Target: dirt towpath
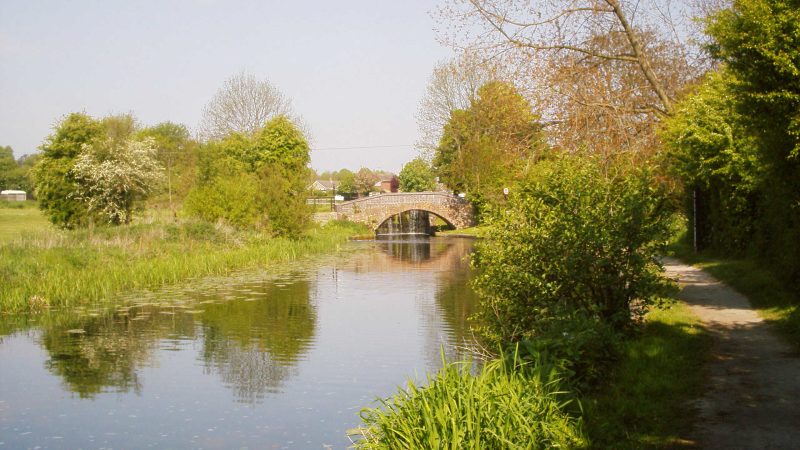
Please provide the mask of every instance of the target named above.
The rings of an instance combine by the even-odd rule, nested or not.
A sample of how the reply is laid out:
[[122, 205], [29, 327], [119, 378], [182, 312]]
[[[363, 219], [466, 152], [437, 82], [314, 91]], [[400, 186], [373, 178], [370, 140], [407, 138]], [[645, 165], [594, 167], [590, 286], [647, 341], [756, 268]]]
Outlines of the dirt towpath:
[[694, 313], [698, 315], [714, 339], [708, 369], [710, 377], [705, 393], [698, 401], [699, 419], [691, 438], [703, 449], [800, 449], [800, 356], [770, 329], [752, 308], [747, 298], [700, 270], [674, 259], [666, 259], [665, 264], [669, 276], [678, 279], [681, 286], [680, 298], [686, 301]]

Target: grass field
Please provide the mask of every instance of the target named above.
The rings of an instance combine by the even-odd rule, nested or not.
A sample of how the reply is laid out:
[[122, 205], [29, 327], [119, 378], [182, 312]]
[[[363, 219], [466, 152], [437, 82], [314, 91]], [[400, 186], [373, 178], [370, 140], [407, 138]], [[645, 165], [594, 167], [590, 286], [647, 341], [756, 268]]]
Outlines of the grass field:
[[20, 204], [8, 204], [0, 205], [0, 245], [1, 245], [22, 236], [54, 228], [49, 222], [40, 212], [35, 202], [28, 201], [28, 202], [21, 203], [22, 208], [16, 206]]

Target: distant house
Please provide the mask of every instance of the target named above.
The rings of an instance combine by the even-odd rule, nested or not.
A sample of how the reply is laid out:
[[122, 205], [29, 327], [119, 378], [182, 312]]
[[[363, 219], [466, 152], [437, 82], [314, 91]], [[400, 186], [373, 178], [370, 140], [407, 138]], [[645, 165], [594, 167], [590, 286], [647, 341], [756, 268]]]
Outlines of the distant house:
[[27, 199], [27, 195], [25, 191], [17, 190], [4, 190], [0, 192], [0, 200], [11, 201], [24, 201]]
[[309, 189], [313, 191], [326, 192], [326, 193], [331, 192], [331, 193], [338, 188], [339, 182], [337, 181], [317, 180], [309, 186]]
[[383, 193], [394, 193], [398, 192], [399, 188], [399, 181], [397, 177], [393, 175], [389, 178], [386, 178], [379, 181], [373, 186], [378, 189]]

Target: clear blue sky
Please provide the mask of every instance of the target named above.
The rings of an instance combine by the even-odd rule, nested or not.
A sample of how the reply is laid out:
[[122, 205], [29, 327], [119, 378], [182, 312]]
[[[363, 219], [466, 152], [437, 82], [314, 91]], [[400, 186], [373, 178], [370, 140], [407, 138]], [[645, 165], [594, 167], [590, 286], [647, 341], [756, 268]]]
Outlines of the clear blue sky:
[[[437, 25], [428, 12], [436, 7], [437, 0], [253, 1], [178, 0], [148, 1], [63, 1], [1, 0], [0, 5], [0, 145], [12, 145], [16, 156], [34, 152], [62, 116], [75, 110], [99, 117], [112, 113], [132, 112], [145, 125], [168, 120], [196, 128], [203, 107], [228, 77], [243, 70], [270, 81], [293, 100], [294, 108], [312, 128], [313, 144], [312, 165], [318, 171], [365, 166], [395, 171], [418, 153], [411, 145], [417, 141], [415, 113], [435, 62], [449, 57], [452, 51], [437, 44], [433, 28]], [[397, 148], [331, 150], [327, 148], [389, 146]]]

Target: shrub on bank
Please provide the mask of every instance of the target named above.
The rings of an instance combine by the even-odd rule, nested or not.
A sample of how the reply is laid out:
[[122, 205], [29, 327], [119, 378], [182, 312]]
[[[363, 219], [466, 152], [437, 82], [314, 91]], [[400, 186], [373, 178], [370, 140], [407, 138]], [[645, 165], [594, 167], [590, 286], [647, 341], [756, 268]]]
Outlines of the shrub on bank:
[[668, 237], [671, 208], [663, 189], [646, 168], [608, 166], [594, 157], [565, 155], [539, 164], [531, 175], [513, 190], [506, 205], [490, 217], [487, 236], [479, 245], [473, 262], [480, 271], [472, 283], [480, 297], [479, 316], [482, 334], [494, 344], [504, 346], [527, 339], [532, 342], [552, 340], [551, 347], [576, 363], [585, 352], [571, 347], [570, 341], [591, 345], [593, 339], [579, 339], [583, 329], [612, 340], [609, 332], [623, 332], [651, 306], [659, 302], [659, 296], [667, 285], [661, 274], [662, 268], [656, 257]]

